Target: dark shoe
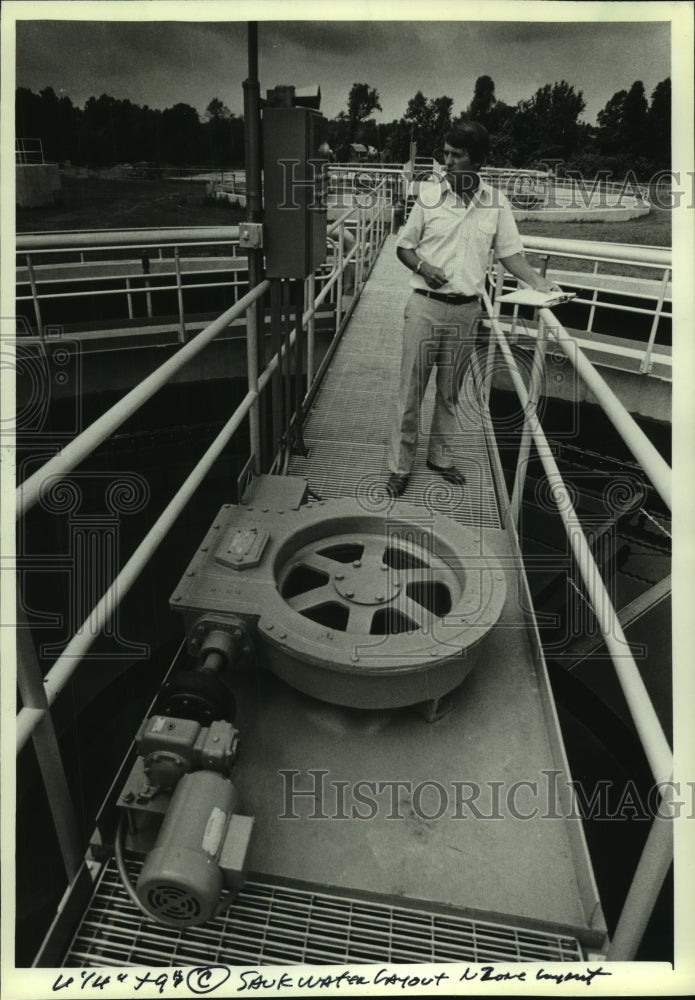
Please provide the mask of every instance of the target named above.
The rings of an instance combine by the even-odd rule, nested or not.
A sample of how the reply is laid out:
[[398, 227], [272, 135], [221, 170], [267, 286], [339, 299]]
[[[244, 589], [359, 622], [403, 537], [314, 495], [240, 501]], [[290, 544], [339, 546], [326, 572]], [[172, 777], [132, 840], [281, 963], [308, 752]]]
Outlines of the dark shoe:
[[409, 474], [398, 474], [392, 473], [389, 477], [386, 484], [386, 488], [389, 493], [396, 497], [398, 497], [402, 495], [406, 489], [409, 481]]
[[439, 474], [450, 484], [463, 487], [466, 482], [465, 475], [453, 465], [449, 467], [439, 467], [427, 461], [426, 464], [428, 469]]

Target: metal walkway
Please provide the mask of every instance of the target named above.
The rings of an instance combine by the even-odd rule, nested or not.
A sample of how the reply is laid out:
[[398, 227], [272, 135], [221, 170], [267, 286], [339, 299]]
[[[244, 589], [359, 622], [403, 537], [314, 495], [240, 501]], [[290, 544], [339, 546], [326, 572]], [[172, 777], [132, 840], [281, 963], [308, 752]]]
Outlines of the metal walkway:
[[[472, 405], [462, 414], [462, 452], [456, 459], [467, 475], [466, 490], [451, 487], [425, 469], [425, 434], [404, 502], [447, 515], [470, 527], [501, 560], [506, 573], [507, 601], [497, 628], [489, 636], [486, 657], [454, 692], [450, 713], [430, 725], [413, 709], [358, 711], [317, 701], [291, 688], [268, 671], [241, 672], [234, 681], [239, 719], [243, 719], [243, 747], [234, 781], [259, 834], [252, 841], [249, 883], [225, 917], [209, 926], [173, 932], [144, 920], [117, 884], [111, 863], [107, 868], [66, 959], [67, 964], [184, 964], [192, 953], [231, 964], [395, 960], [577, 960], [584, 948], [600, 947], [605, 929], [579, 818], [565, 819], [562, 789], [570, 779], [545, 671], [533, 648], [522, 577], [507, 534], [503, 530], [481, 418]], [[389, 237], [329, 368], [306, 427], [307, 458], [293, 457], [289, 473], [304, 477], [321, 498], [358, 496], [372, 510], [385, 509], [386, 440], [393, 416], [400, 363], [400, 336], [408, 275], [398, 262]], [[368, 820], [351, 794], [360, 782], [402, 785], [394, 800], [392, 788]], [[318, 768], [327, 778], [320, 822], [310, 815]], [[300, 815], [286, 816], [289, 772]], [[423, 428], [428, 429], [434, 384], [430, 386], [424, 408]], [[358, 805], [358, 819], [343, 814]], [[350, 940], [336, 951], [336, 936]]]
[[[313, 410], [305, 425], [305, 445], [311, 450], [307, 458], [293, 457], [290, 467], [291, 474], [307, 476], [312, 489], [323, 498], [358, 497], [371, 506], [385, 500], [381, 489], [388, 475], [386, 459], [388, 437], [393, 424], [399, 380], [403, 313], [408, 294], [408, 272], [395, 256], [396, 236], [389, 236], [386, 241], [323, 382]], [[467, 477], [466, 491], [450, 486], [426, 468], [427, 431], [430, 425], [435, 387], [432, 376], [422, 408], [420, 442], [411, 480], [402, 500], [446, 514], [465, 524], [499, 528], [498, 507], [480, 418], [474, 407], [473, 380], [468, 376], [461, 391], [461, 449], [455, 460]]]

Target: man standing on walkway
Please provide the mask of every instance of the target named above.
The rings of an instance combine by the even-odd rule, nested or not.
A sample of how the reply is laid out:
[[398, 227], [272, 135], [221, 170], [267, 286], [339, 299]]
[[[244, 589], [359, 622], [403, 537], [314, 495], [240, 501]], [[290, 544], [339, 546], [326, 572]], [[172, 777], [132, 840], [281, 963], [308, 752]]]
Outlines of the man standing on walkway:
[[410, 282], [412, 292], [406, 305], [397, 418], [390, 442], [388, 491], [398, 497], [405, 491], [416, 454], [421, 404], [433, 366], [437, 365], [435, 406], [430, 432], [426, 465], [453, 485], [464, 486], [465, 476], [454, 464], [455, 446], [461, 442], [457, 405], [458, 382], [472, 354], [480, 309], [479, 297], [483, 289], [490, 248], [494, 247], [497, 259], [513, 275], [535, 289], [550, 292], [559, 288], [528, 265], [509, 203], [500, 192], [489, 187], [477, 173], [489, 150], [489, 135], [483, 126], [471, 121], [457, 127], [446, 135], [444, 149], [445, 179], [422, 183], [411, 213], [397, 240], [398, 259], [413, 272]]

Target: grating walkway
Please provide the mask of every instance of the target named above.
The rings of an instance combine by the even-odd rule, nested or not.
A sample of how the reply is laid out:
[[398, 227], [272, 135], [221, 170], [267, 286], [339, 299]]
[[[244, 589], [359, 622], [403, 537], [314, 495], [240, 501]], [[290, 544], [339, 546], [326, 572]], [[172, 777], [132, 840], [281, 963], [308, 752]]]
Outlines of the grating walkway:
[[[313, 409], [306, 422], [304, 438], [309, 454], [306, 458], [293, 456], [289, 473], [308, 477], [311, 488], [322, 498], [356, 497], [372, 506], [384, 501], [383, 486], [387, 477], [387, 443], [394, 418], [399, 380], [403, 312], [409, 293], [407, 270], [397, 261], [394, 235], [387, 239], [325, 377]], [[434, 404], [435, 380], [432, 376], [423, 404], [421, 419], [422, 432], [411, 480], [403, 500], [452, 517], [461, 523], [489, 527], [500, 527], [497, 502], [472, 378], [469, 373], [462, 386], [460, 411], [461, 443], [454, 460], [466, 475], [466, 491], [451, 487], [425, 467], [427, 436]]]
[[[234, 904], [222, 916], [199, 927], [180, 930], [165, 928], [144, 920], [124, 890], [113, 862], [103, 871], [93, 902], [71, 945], [64, 965], [70, 967], [188, 965], [192, 964], [257, 965], [332, 964], [392, 962], [423, 963], [450, 962], [548, 962], [581, 961], [582, 955], [575, 938], [533, 929], [522, 929], [498, 923], [353, 898], [250, 878]], [[129, 864], [130, 878], [137, 879], [139, 864]]]

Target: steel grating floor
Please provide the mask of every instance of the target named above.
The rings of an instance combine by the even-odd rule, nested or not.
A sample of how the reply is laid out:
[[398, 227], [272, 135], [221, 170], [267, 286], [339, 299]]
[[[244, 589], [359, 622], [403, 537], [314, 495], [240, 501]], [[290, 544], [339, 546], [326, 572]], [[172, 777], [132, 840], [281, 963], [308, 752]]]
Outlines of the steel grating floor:
[[[395, 413], [400, 366], [403, 313], [408, 294], [408, 272], [396, 259], [394, 235], [386, 242], [323, 381], [320, 392], [304, 426], [304, 440], [310, 454], [292, 457], [289, 473], [306, 477], [312, 490], [323, 498], [356, 497], [367, 510], [384, 511], [390, 506], [384, 487], [387, 476], [387, 443]], [[449, 516], [463, 524], [500, 528], [500, 517], [473, 380], [470, 370], [461, 389], [460, 422], [460, 447], [455, 450], [455, 461], [467, 478], [465, 490], [451, 486], [425, 467], [427, 436], [434, 404], [435, 380], [432, 376], [422, 407], [420, 441], [412, 477], [403, 500]]]
[[[379, 902], [250, 879], [233, 905], [223, 915], [205, 925], [177, 930], [146, 921], [125, 893], [113, 860], [104, 867], [91, 903], [72, 942], [64, 963], [65, 967], [154, 966], [180, 966], [193, 964], [258, 965], [330, 964], [391, 962], [416, 963], [443, 962], [570, 962], [583, 960], [581, 951], [574, 937]], [[128, 862], [130, 878], [137, 879], [140, 863]]]

